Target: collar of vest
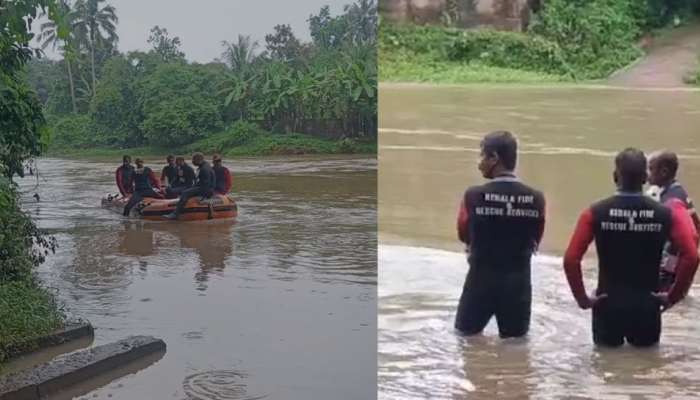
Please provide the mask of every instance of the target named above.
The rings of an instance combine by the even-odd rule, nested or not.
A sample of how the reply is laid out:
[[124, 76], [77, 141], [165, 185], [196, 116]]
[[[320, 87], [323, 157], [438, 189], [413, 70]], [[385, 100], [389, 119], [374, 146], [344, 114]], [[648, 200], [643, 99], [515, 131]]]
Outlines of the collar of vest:
[[641, 197], [644, 195], [642, 191], [637, 192], [623, 191], [618, 191], [614, 194], [617, 196], [628, 197]]
[[495, 182], [514, 182], [519, 181], [515, 174], [508, 172], [510, 173], [505, 173], [493, 178], [492, 181]]
[[680, 183], [676, 182], [678, 181], [674, 179], [670, 184], [662, 188], [662, 190], [659, 195], [663, 195], [671, 189], [671, 188], [680, 186]]

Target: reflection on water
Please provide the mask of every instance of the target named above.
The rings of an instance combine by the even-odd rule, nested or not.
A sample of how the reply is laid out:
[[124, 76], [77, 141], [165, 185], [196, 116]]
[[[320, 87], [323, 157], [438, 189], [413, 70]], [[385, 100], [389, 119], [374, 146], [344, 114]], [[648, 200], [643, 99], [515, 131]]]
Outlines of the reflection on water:
[[[247, 398], [294, 399], [325, 398], [371, 398], [376, 394], [376, 159], [296, 158], [271, 160], [238, 160], [230, 166], [234, 174], [234, 191], [241, 213], [237, 219], [197, 222], [149, 222], [126, 218], [100, 207], [100, 197], [113, 190], [113, 164], [46, 159], [39, 161], [39, 188], [31, 177], [20, 182], [25, 198], [25, 208], [58, 239], [60, 248], [39, 270], [42, 281], [59, 292], [59, 297], [73, 313], [89, 320], [95, 327], [95, 345], [134, 335], [148, 335], [164, 338], [169, 352], [154, 366], [96, 389], [88, 397], [124, 399], [208, 399]], [[30, 197], [38, 189], [41, 203]]]
[[[691, 288], [691, 297], [665, 314], [661, 346], [656, 349], [599, 350], [592, 346], [589, 312], [579, 310], [570, 294], [560, 260], [580, 212], [592, 202], [613, 192], [612, 174], [613, 156], [624, 147], [636, 146], [648, 151], [664, 147], [676, 150], [681, 156], [680, 178], [692, 194], [700, 195], [700, 136], [696, 135], [700, 120], [700, 91], [627, 91], [600, 89], [472, 87], [384, 86], [380, 97], [379, 210], [379, 387], [381, 399], [670, 399], [696, 398], [700, 385], [697, 377], [700, 354], [700, 331], [694, 322], [700, 309], [696, 300], [697, 286]], [[466, 187], [483, 181], [477, 169], [479, 142], [484, 133], [499, 129], [513, 130], [519, 137], [520, 154], [518, 172], [527, 182], [544, 191], [547, 198], [547, 225], [541, 251], [533, 262], [533, 312], [530, 333], [526, 339], [500, 341], [494, 320], [480, 337], [461, 338], [453, 330], [454, 317], [468, 267], [455, 230], [457, 207]], [[588, 288], [594, 287], [596, 254], [592, 246], [584, 270]]]

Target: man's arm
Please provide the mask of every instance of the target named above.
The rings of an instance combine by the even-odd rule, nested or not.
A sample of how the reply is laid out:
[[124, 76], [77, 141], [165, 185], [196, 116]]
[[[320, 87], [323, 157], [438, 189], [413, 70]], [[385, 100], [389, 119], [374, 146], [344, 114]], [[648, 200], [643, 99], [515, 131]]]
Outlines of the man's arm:
[[673, 201], [668, 204], [672, 213], [672, 219], [670, 237], [672, 243], [679, 253], [678, 263], [676, 269], [676, 278], [674, 283], [668, 293], [668, 299], [669, 305], [673, 305], [682, 299], [687, 293], [691, 285], [698, 266], [697, 239], [697, 232], [694, 227], [693, 221], [683, 203], [679, 201]]
[[579, 306], [584, 309], [592, 307], [593, 303], [586, 292], [582, 276], [581, 263], [582, 259], [594, 237], [593, 230], [593, 215], [591, 210], [587, 209], [581, 215], [578, 221], [576, 228], [566, 251], [564, 259], [564, 269], [571, 291]]
[[115, 176], [117, 185], [117, 186], [122, 196], [126, 196], [127, 192], [126, 193], [126, 188], [124, 187], [123, 178], [122, 168], [121, 167], [116, 170]]
[[224, 180], [225, 178], [224, 189], [225, 193], [229, 193], [232, 187], [232, 176], [228, 168], [224, 168]]
[[148, 177], [150, 182], [154, 189], [159, 190], [161, 190], [160, 182], [157, 177], [154, 171], [150, 169], [149, 168], [149, 172]]
[[535, 239], [535, 249], [539, 248], [544, 232], [545, 227], [546, 207], [546, 202], [544, 196], [542, 196], [541, 201], [542, 203], [540, 212], [541, 212], [537, 235]]
[[463, 197], [461, 202], [458, 214], [457, 223], [457, 228], [458, 236], [459, 240], [468, 245], [470, 244], [469, 232], [468, 229], [468, 210]]

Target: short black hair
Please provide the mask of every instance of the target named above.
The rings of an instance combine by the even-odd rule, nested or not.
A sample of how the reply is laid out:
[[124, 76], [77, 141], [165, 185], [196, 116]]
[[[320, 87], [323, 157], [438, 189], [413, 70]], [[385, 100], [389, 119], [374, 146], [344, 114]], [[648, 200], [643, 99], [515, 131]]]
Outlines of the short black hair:
[[631, 189], [636, 190], [641, 188], [646, 180], [647, 174], [647, 160], [645, 155], [641, 150], [629, 147], [618, 153], [615, 159], [615, 165], [618, 172], [618, 177], [621, 181], [620, 183], [623, 189]]
[[131, 161], [131, 156], [127, 155], [124, 155], [123, 158], [123, 162], [129, 161], [130, 163]]
[[172, 155], [168, 155], [166, 158], [167, 161], [170, 161], [175, 159], [174, 155], [170, 154]]
[[668, 151], [664, 150], [652, 156], [652, 159], [656, 161], [659, 167], [668, 169], [671, 176], [675, 177], [679, 167], [679, 163], [678, 158], [675, 152]]
[[504, 167], [510, 170], [515, 169], [517, 161], [517, 141], [514, 135], [507, 131], [495, 131], [486, 135], [483, 139], [481, 143], [482, 152], [486, 155], [496, 154]]

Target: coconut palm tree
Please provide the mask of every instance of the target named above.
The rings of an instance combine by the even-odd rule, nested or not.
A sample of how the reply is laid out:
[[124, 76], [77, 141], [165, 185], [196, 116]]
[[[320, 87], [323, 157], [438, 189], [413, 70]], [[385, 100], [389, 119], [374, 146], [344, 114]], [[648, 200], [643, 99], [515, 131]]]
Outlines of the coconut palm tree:
[[251, 36], [238, 35], [237, 42], [233, 42], [223, 41], [222, 44], [225, 48], [222, 55], [223, 61], [229, 65], [233, 71], [240, 73], [244, 73], [248, 71], [250, 67], [255, 61], [257, 57], [255, 52], [259, 45], [258, 41], [252, 41]]
[[[40, 33], [37, 38], [41, 45], [42, 51], [51, 46], [53, 50], [60, 49], [63, 54], [65, 63], [67, 68], [73, 112], [77, 114], [77, 106], [75, 92], [75, 86], [71, 63], [77, 52], [75, 38], [71, 31], [68, 37], [62, 40], [59, 36], [59, 26], [55, 21], [50, 20], [40, 25]], [[59, 5], [59, 11], [62, 15], [66, 24], [72, 26], [72, 20], [75, 14], [72, 11], [69, 4], [65, 1], [61, 1]]]
[[76, 15], [73, 27], [77, 37], [83, 42], [85, 42], [90, 52], [92, 81], [92, 93], [94, 96], [97, 83], [95, 63], [95, 48], [101, 41], [105, 41], [114, 44], [118, 41], [118, 36], [116, 32], [116, 25], [118, 21], [115, 8], [110, 5], [101, 5], [106, 0], [77, 0], [74, 7], [74, 11]]

